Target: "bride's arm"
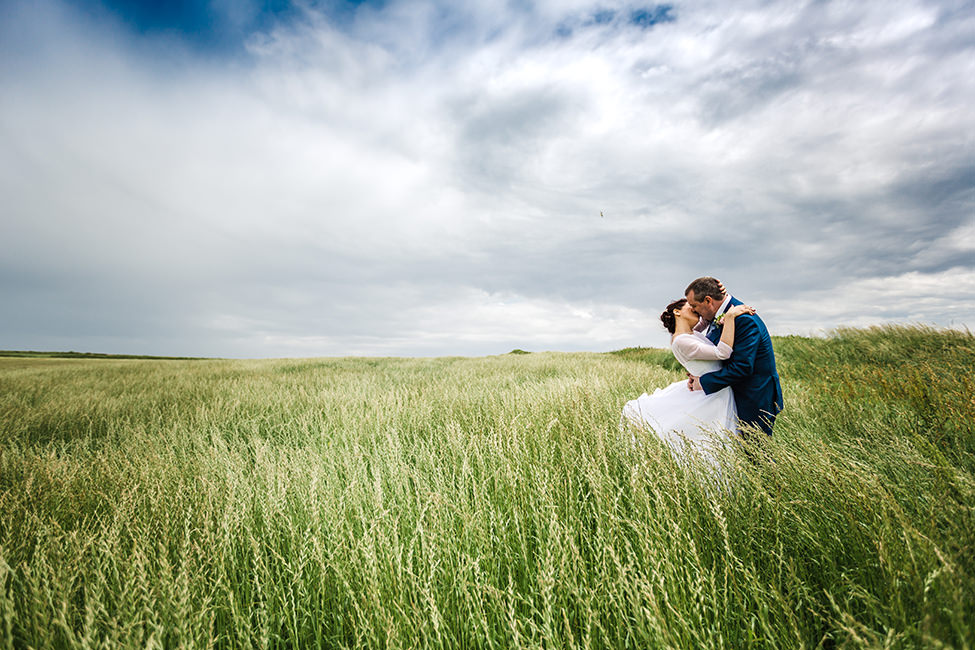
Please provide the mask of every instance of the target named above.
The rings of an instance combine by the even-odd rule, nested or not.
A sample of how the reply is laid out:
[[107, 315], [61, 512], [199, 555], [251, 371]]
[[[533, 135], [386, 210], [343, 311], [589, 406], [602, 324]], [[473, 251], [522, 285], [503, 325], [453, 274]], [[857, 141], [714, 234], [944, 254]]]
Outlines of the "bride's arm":
[[733, 349], [720, 340], [717, 346], [699, 334], [697, 335], [678, 335], [673, 339], [672, 347], [676, 355], [681, 362], [685, 360], [698, 360], [721, 361], [730, 358]]
[[738, 315], [755, 313], [755, 309], [747, 305], [737, 305], [728, 310], [725, 314], [722, 320], [722, 332], [719, 343], [723, 343], [729, 347], [733, 347], [735, 328], [735, 319]]

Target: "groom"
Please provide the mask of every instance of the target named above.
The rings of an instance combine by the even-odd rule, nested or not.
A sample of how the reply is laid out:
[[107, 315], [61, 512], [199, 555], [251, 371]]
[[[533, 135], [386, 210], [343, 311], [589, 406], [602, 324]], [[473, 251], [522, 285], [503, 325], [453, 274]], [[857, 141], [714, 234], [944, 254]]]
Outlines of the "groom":
[[[721, 369], [698, 377], [690, 376], [688, 382], [689, 388], [711, 394], [727, 386], [731, 386], [735, 399], [738, 416], [743, 424], [757, 427], [770, 436], [776, 415], [783, 409], [783, 399], [770, 336], [764, 322], [756, 315], [743, 314], [736, 318], [732, 354]], [[685, 297], [693, 310], [701, 319], [697, 329], [706, 327], [705, 334], [714, 344], [719, 341], [722, 330], [721, 319], [730, 306], [743, 304], [725, 292], [722, 284], [713, 277], [703, 277], [695, 280], [686, 288]]]

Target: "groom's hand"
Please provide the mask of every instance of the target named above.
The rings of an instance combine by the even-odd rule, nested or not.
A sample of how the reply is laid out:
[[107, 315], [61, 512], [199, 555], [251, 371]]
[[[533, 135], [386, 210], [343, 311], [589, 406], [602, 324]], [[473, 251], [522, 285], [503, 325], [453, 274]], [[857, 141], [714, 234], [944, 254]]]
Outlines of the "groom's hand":
[[694, 376], [689, 374], [688, 377], [688, 389], [692, 391], [699, 390], [703, 390], [700, 380], [698, 376]]

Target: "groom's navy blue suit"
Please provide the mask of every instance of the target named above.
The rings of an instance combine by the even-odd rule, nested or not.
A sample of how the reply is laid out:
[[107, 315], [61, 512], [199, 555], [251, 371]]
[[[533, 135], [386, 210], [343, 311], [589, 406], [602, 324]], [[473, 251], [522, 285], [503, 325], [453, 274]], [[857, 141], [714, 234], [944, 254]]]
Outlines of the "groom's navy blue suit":
[[[775, 417], [783, 408], [783, 398], [770, 336], [764, 322], [756, 315], [743, 314], [735, 318], [735, 329], [732, 354], [721, 370], [705, 374], [700, 377], [701, 386], [706, 394], [711, 394], [727, 386], [732, 387], [739, 419], [745, 424], [755, 426], [771, 435]], [[719, 324], [707, 336], [716, 344], [720, 339], [722, 328]], [[729, 308], [743, 303], [732, 297]]]

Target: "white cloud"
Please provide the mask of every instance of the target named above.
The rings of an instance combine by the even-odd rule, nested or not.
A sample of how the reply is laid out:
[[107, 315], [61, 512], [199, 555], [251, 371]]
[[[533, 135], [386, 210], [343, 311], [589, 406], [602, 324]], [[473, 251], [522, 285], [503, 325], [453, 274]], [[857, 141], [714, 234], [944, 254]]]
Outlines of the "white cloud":
[[232, 316], [216, 317], [210, 326], [215, 330], [235, 338], [241, 346], [274, 346], [280, 356], [357, 355], [365, 354], [416, 355], [434, 355], [461, 348], [469, 354], [495, 354], [517, 348], [533, 350], [608, 350], [641, 344], [650, 331], [643, 311], [612, 304], [588, 303], [571, 303], [549, 300], [529, 300], [517, 294], [496, 294], [470, 289], [448, 297], [407, 307], [396, 313], [386, 314], [389, 330], [381, 333], [368, 329], [338, 337], [303, 333], [281, 333], [271, 323], [243, 322]]
[[946, 327], [963, 328], [971, 324], [971, 312], [967, 306], [975, 302], [975, 271], [970, 268], [954, 268], [937, 273], [906, 272], [895, 276], [847, 280], [827, 289], [806, 292], [802, 295], [782, 299], [762, 310], [762, 317], [770, 327], [782, 334], [790, 333], [807, 335], [838, 327], [861, 327], [909, 322]]
[[[404, 1], [360, 12], [341, 26], [311, 10], [247, 41], [248, 57], [238, 60], [208, 59], [172, 48], [161, 57], [114, 24], [98, 22], [57, 3], [9, 5], [0, 16], [0, 191], [6, 199], [0, 229], [0, 297], [21, 315], [0, 330], [6, 348], [101, 345], [107, 351], [254, 356], [345, 353], [434, 354], [499, 352], [515, 347], [590, 349], [667, 343], [656, 315], [695, 276], [714, 273], [763, 310], [774, 333], [897, 320], [975, 324], [975, 307], [948, 309], [939, 297], [975, 267], [972, 245], [975, 187], [972, 145], [962, 135], [975, 129], [972, 17], [949, 3], [676, 5], [673, 20], [642, 30], [625, 19], [636, 4], [542, 3], [516, 11], [501, 3], [468, 7]], [[607, 7], [619, 11], [613, 21], [593, 22], [593, 12]], [[826, 305], [799, 319], [789, 315], [808, 302]], [[38, 307], [40, 290], [64, 308]], [[907, 294], [885, 289], [889, 283], [913, 287]]]

